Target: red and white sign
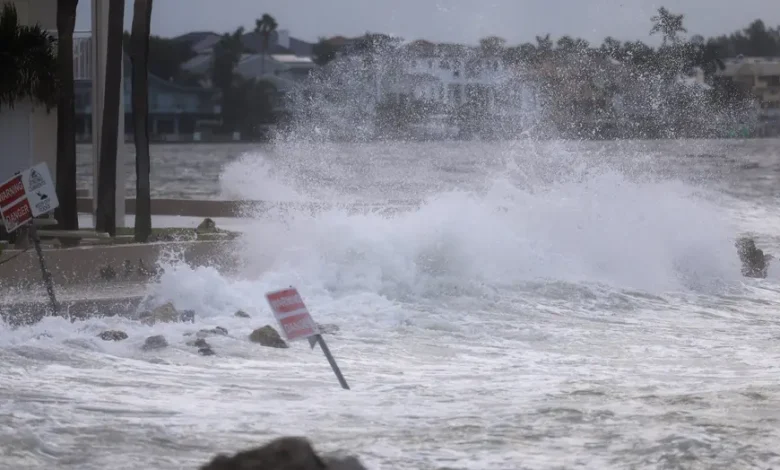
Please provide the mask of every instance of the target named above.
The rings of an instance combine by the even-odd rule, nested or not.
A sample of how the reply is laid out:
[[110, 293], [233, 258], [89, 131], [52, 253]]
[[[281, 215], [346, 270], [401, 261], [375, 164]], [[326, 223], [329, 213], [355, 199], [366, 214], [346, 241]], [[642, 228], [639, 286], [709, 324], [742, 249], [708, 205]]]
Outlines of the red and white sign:
[[18, 228], [18, 227], [27, 223], [33, 218], [31, 209], [27, 198], [23, 198], [11, 206], [9, 206], [2, 208], [2, 216], [8, 233], [12, 232]]
[[266, 296], [270, 306], [286, 337], [290, 341], [309, 337], [319, 334], [319, 329], [307, 309], [301, 297], [295, 288], [289, 288], [283, 290], [267, 293]]
[[9, 233], [32, 220], [33, 218], [50, 212], [59, 206], [55, 188], [46, 163], [41, 163], [16, 175], [0, 185], [0, 210], [6, 229]]
[[21, 197], [25, 195], [25, 189], [22, 180], [21, 174], [18, 174], [0, 186], [0, 207], [4, 207], [9, 205]]

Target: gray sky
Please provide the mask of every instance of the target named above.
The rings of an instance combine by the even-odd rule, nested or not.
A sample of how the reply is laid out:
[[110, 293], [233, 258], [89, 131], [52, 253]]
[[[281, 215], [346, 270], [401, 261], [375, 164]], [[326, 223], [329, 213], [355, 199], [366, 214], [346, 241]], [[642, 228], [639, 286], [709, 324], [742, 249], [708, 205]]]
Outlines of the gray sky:
[[[506, 38], [510, 44], [532, 41], [535, 35], [551, 33], [555, 38], [565, 34], [584, 38], [596, 44], [609, 35], [622, 40], [641, 40], [655, 44], [648, 36], [651, 17], [659, 6], [665, 6], [674, 13], [683, 13], [689, 34], [701, 34], [707, 37], [740, 29], [759, 17], [769, 26], [780, 26], [780, 0], [462, 0], [154, 0], [152, 32], [156, 35], [173, 36], [191, 31], [206, 30], [221, 32], [231, 31], [240, 26], [254, 28], [254, 19], [265, 13], [273, 14], [282, 29], [289, 29], [291, 36], [314, 42], [319, 36], [345, 35], [354, 37], [367, 31], [393, 33], [408, 39], [426, 38], [431, 40], [476, 43], [481, 36], [496, 35]], [[80, 0], [76, 30], [90, 30], [90, 0]], [[132, 18], [132, 0], [126, 0], [126, 23], [128, 31]]]

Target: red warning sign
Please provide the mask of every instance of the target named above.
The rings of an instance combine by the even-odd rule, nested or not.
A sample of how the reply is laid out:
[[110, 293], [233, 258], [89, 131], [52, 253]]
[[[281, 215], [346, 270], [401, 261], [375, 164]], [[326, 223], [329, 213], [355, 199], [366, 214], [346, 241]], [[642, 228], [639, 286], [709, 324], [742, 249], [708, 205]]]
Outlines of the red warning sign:
[[2, 210], [2, 215], [7, 231], [11, 232], [20, 226], [29, 222], [33, 217], [29, 202], [27, 198], [23, 198], [22, 200], [8, 207], [4, 207]]
[[311, 316], [297, 290], [293, 288], [267, 293], [266, 297], [273, 312], [275, 317], [284, 331], [286, 338], [290, 341], [309, 337], [319, 333], [319, 329]]
[[25, 195], [25, 188], [22, 179], [22, 175], [20, 174], [0, 185], [0, 207], [4, 207], [12, 203], [21, 197]]

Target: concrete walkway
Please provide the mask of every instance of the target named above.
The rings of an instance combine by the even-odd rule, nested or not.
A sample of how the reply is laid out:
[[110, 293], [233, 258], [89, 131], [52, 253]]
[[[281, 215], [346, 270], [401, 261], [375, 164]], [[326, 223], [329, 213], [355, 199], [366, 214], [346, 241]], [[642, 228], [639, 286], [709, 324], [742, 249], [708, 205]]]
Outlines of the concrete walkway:
[[[202, 217], [184, 216], [152, 215], [152, 227], [157, 228], [171, 228], [175, 227], [182, 228], [195, 228], [205, 219]], [[239, 232], [246, 232], [252, 221], [251, 219], [220, 217], [212, 217], [218, 228]], [[91, 214], [80, 213], [79, 216], [79, 228], [94, 228], [93, 218]], [[135, 215], [125, 215], [125, 227], [133, 227], [135, 223]]]

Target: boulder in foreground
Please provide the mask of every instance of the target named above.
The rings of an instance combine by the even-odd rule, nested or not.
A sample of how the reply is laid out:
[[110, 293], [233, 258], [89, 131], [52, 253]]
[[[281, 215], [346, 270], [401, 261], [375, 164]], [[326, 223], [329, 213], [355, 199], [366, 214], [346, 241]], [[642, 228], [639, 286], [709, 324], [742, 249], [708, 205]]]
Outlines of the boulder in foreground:
[[277, 331], [271, 325], [267, 325], [263, 327], [255, 330], [249, 336], [250, 341], [254, 342], [266, 347], [283, 348], [288, 348], [287, 343], [282, 339]]
[[162, 349], [168, 346], [168, 343], [166, 339], [163, 335], [154, 335], [156, 336], [151, 336], [146, 339], [142, 347], [144, 351]]
[[214, 458], [207, 465], [201, 466], [199, 470], [367, 470], [355, 457], [344, 459], [321, 457], [317, 454], [308, 440], [300, 437], [283, 437], [274, 440], [264, 446], [237, 453], [231, 457], [221, 453]]
[[759, 278], [766, 278], [769, 265], [772, 256], [764, 253], [762, 250], [757, 248], [754, 239], [747, 237], [743, 237], [737, 240], [736, 245], [742, 266], [741, 271], [744, 277]]

